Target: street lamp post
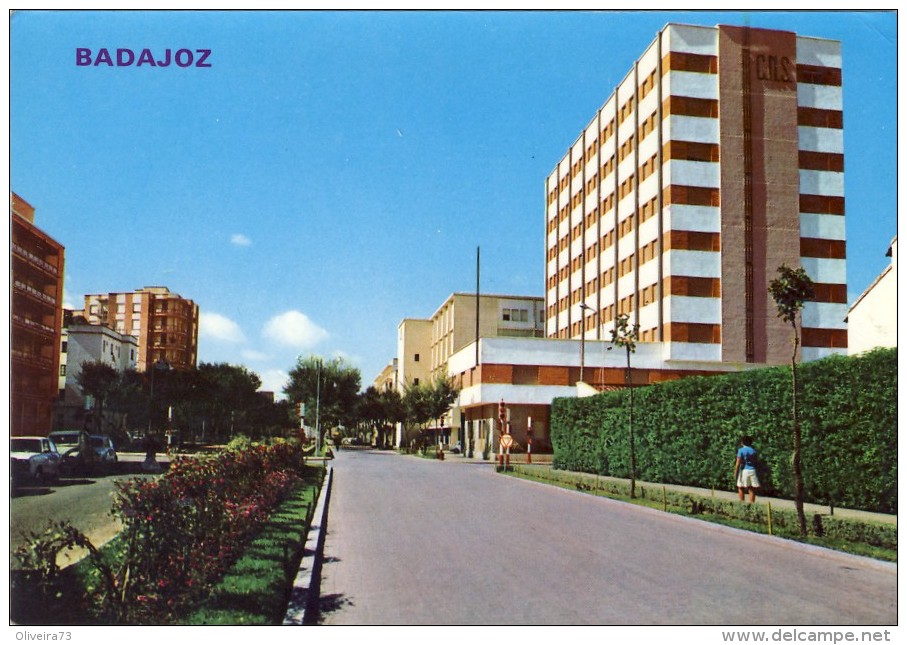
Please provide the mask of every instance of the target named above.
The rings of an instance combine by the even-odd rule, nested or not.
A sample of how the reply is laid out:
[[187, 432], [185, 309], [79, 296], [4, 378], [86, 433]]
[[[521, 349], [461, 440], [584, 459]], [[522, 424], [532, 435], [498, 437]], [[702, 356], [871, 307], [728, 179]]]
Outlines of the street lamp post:
[[154, 394], [155, 372], [159, 370], [169, 370], [171, 365], [164, 359], [159, 359], [150, 365], [150, 381], [149, 404], [148, 434], [150, 434], [152, 429], [152, 419], [154, 399]]

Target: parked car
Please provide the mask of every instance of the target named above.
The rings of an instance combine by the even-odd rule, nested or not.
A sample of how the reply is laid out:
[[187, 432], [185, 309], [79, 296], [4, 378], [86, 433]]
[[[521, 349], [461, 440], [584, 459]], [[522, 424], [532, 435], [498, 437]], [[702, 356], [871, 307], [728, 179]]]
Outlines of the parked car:
[[68, 452], [76, 452], [78, 449], [80, 430], [59, 430], [49, 433], [48, 438], [54, 442], [58, 450], [65, 459]]
[[114, 444], [109, 436], [105, 435], [92, 435], [89, 439], [90, 445], [100, 463], [105, 464], [116, 463], [118, 459]]
[[10, 473], [15, 482], [25, 477], [31, 478], [41, 482], [56, 479], [59, 475], [62, 462], [62, 457], [53, 440], [45, 437], [11, 437], [10, 442]]
[[[87, 472], [97, 460], [96, 452], [92, 449], [89, 435], [79, 430], [60, 430], [51, 432], [48, 436], [57, 446], [62, 458], [62, 469], [64, 473]], [[80, 438], [84, 434], [88, 449], [84, 456], [80, 451]]]

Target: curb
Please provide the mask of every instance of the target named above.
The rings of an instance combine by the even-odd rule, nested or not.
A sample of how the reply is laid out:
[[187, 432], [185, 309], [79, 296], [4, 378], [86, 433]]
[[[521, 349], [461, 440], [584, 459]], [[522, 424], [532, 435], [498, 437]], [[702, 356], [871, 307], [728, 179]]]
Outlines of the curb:
[[288, 607], [282, 625], [316, 625], [319, 607], [321, 575], [324, 547], [327, 530], [329, 505], [333, 478], [333, 467], [329, 465], [313, 516], [313, 520], [307, 535], [298, 572], [291, 589]]

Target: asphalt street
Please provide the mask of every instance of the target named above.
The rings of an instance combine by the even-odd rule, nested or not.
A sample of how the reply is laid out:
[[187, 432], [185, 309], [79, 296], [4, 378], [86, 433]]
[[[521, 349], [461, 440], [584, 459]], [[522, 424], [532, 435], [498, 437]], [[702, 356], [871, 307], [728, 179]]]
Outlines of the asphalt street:
[[720, 526], [494, 473], [492, 466], [451, 456], [443, 462], [385, 452], [340, 450], [334, 463], [335, 475], [329, 515], [321, 589], [321, 624], [349, 625], [896, 625], [896, 565]]

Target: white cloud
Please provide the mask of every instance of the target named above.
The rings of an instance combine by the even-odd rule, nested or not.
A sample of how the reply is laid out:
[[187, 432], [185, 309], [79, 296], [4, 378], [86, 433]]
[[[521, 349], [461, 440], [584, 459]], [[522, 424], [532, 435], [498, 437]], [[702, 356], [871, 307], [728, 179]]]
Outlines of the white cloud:
[[199, 317], [199, 333], [202, 337], [215, 340], [237, 343], [243, 342], [245, 337], [238, 324], [226, 317], [216, 313], [201, 311]]
[[238, 246], [250, 246], [252, 243], [250, 239], [246, 236], [242, 234], [232, 234], [231, 243]]
[[254, 361], [262, 361], [266, 360], [271, 357], [266, 353], [254, 350], [248, 349], [241, 350], [241, 356], [247, 360]]
[[328, 337], [328, 332], [314, 323], [304, 314], [298, 311], [291, 310], [272, 318], [266, 323], [262, 332], [263, 336], [278, 343], [300, 349], [307, 349], [316, 345]]
[[283, 389], [289, 379], [288, 373], [279, 369], [268, 369], [257, 373], [262, 383], [259, 391], [267, 391], [274, 392], [276, 400], [283, 400], [285, 397], [283, 393]]

